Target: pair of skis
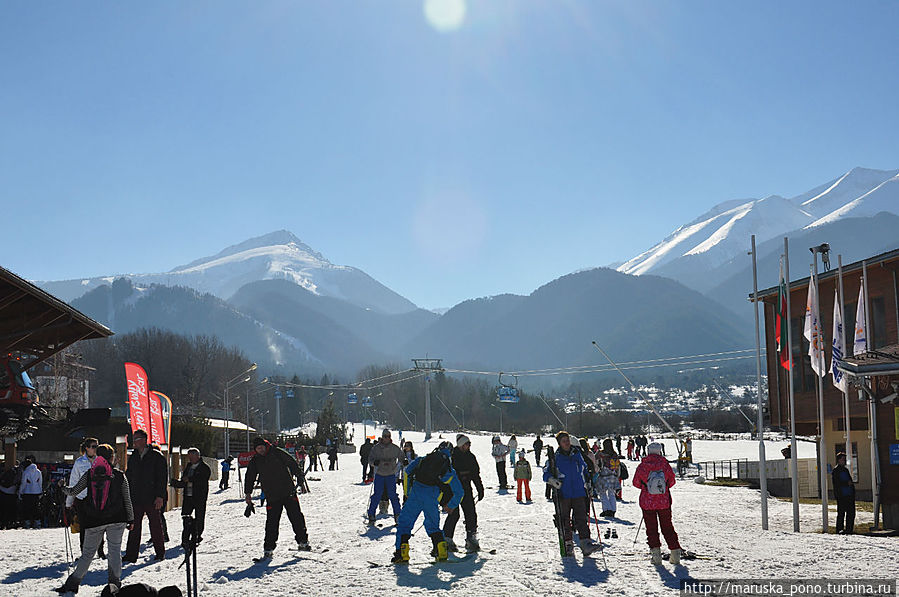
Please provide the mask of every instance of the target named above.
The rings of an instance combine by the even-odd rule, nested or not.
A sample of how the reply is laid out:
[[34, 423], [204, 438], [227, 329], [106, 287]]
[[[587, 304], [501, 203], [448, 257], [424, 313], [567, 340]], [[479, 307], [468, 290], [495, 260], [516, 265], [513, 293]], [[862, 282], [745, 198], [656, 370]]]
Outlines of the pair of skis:
[[[558, 489], [553, 486], [551, 490], [551, 494], [555, 512], [554, 519], [558, 534], [560, 553], [561, 557], [566, 557], [569, 555], [566, 546], [562, 516], [561, 502]], [[553, 448], [550, 445], [547, 449], [547, 455], [550, 473], [554, 478], [558, 479], [558, 471], [556, 466], [555, 453]]]

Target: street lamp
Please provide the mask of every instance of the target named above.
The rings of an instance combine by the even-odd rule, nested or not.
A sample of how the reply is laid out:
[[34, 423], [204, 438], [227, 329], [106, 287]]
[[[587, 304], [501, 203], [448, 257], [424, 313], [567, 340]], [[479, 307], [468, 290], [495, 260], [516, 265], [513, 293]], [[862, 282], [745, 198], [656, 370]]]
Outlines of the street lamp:
[[453, 407], [459, 410], [460, 410], [462, 418], [462, 427], [464, 430], [465, 426], [465, 421], [464, 416], [465, 418], [465, 413], [464, 409], [459, 406], [455, 406]]
[[415, 429], [415, 431], [418, 431], [417, 420], [417, 416], [415, 412], [411, 410], [407, 412], [412, 415], [413, 419], [413, 425]]
[[251, 377], [247, 374], [257, 369], [257, 364], [253, 363], [248, 369], [225, 383], [224, 400], [225, 414], [224, 437], [224, 442], [225, 458], [230, 454], [229, 433], [230, 410], [229, 395], [230, 388], [250, 380]]
[[490, 406], [499, 410], [500, 431], [500, 435], [502, 435], [503, 431], [502, 420], [502, 409], [501, 407], [494, 404], [491, 404]]

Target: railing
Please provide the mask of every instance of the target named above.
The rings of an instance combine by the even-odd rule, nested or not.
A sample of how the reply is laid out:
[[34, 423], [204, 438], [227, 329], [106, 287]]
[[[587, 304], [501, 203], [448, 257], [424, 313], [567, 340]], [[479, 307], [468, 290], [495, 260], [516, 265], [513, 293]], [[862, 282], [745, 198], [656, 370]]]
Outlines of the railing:
[[686, 467], [684, 472], [686, 476], [693, 476], [702, 475], [709, 480], [725, 478], [730, 479], [735, 479], [746, 478], [749, 469], [747, 457], [734, 459], [696, 462]]

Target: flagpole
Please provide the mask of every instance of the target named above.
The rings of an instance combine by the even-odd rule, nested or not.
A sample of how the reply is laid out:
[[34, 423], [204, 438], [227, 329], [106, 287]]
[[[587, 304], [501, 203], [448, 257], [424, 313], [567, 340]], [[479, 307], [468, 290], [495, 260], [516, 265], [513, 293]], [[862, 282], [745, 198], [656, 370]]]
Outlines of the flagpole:
[[[869, 425], [871, 441], [872, 483], [872, 494], [874, 521], [873, 530], [879, 530], [879, 517], [880, 497], [879, 493], [880, 483], [879, 457], [877, 447], [877, 422], [876, 401], [871, 394], [869, 410]], [[864, 291], [865, 323], [865, 334], [866, 352], [872, 350], [871, 341], [871, 332], [867, 272], [866, 260], [862, 264], [863, 271], [862, 282]]]
[[822, 533], [828, 533], [828, 502], [827, 473], [826, 469], [827, 457], [826, 444], [824, 434], [824, 427], [823, 376], [824, 372], [823, 353], [823, 339], [820, 310], [820, 300], [818, 284], [817, 252], [813, 251], [812, 282], [814, 286], [814, 302], [812, 306], [814, 310], [815, 325], [812, 331], [813, 336], [812, 343], [817, 345], [817, 350], [813, 353], [819, 365], [818, 371], [814, 372], [817, 378], [818, 400], [818, 416], [819, 436], [818, 440], [819, 460], [819, 489], [822, 507]]
[[[853, 453], [851, 439], [851, 432], [849, 402], [848, 382], [845, 377], [842, 382], [842, 386], [844, 401], [844, 422], [846, 441], [847, 468], [852, 476]], [[838, 257], [838, 298], [842, 331], [842, 339], [843, 353], [842, 358], [845, 358], [847, 351], [847, 344], [845, 320], [845, 307], [843, 281], [842, 258], [841, 253]], [[837, 333], [836, 329], [833, 333]]]
[[798, 465], [797, 461], [798, 455], [796, 436], [795, 414], [794, 378], [792, 342], [791, 293], [790, 285], [788, 237], [784, 237], [784, 257], [786, 292], [786, 326], [787, 346], [789, 358], [789, 402], [791, 437], [791, 488], [793, 511], [793, 520], [794, 532], [800, 532], [799, 509], [799, 496]]
[[753, 278], [753, 299], [755, 319], [755, 331], [757, 371], [757, 425], [759, 444], [759, 476], [761, 499], [761, 521], [763, 530], [768, 530], [768, 503], [766, 459], [764, 440], [764, 426], [763, 405], [761, 389], [761, 367], [760, 330], [758, 299], [757, 266], [756, 237], [751, 235], [751, 247]]

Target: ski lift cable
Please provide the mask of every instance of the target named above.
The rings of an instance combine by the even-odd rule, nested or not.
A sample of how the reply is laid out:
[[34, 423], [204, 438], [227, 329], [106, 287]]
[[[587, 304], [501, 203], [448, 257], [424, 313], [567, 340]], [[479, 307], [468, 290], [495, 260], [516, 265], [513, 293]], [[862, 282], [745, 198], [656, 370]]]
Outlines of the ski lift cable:
[[[383, 376], [379, 378], [375, 378], [361, 382], [356, 382], [352, 384], [326, 385], [298, 384], [285, 382], [276, 384], [276, 385], [294, 388], [321, 389], [326, 390], [344, 390], [349, 391], [368, 390], [375, 389], [414, 379], [425, 375], [422, 373], [408, 377], [380, 384], [365, 386], [360, 385], [374, 380], [383, 379], [390, 376]], [[411, 369], [400, 373], [407, 373], [415, 371]]]
[[[710, 353], [653, 359], [638, 361], [621, 362], [620, 365], [627, 365], [669, 361], [676, 360], [700, 358], [715, 356], [719, 356], [751, 352], [755, 352], [755, 348], [747, 349]], [[523, 370], [507, 373], [510, 375], [521, 375], [546, 372], [555, 371], [563, 371], [595, 368], [597, 365], [581, 365], [583, 366], [560, 367], [543, 369]]]
[[755, 431], [756, 423], [749, 418], [742, 410], [733, 398], [728, 391], [723, 388], [714, 377], [711, 378], [713, 383], [725, 396], [737, 409], [740, 413], [750, 424], [750, 430]]

